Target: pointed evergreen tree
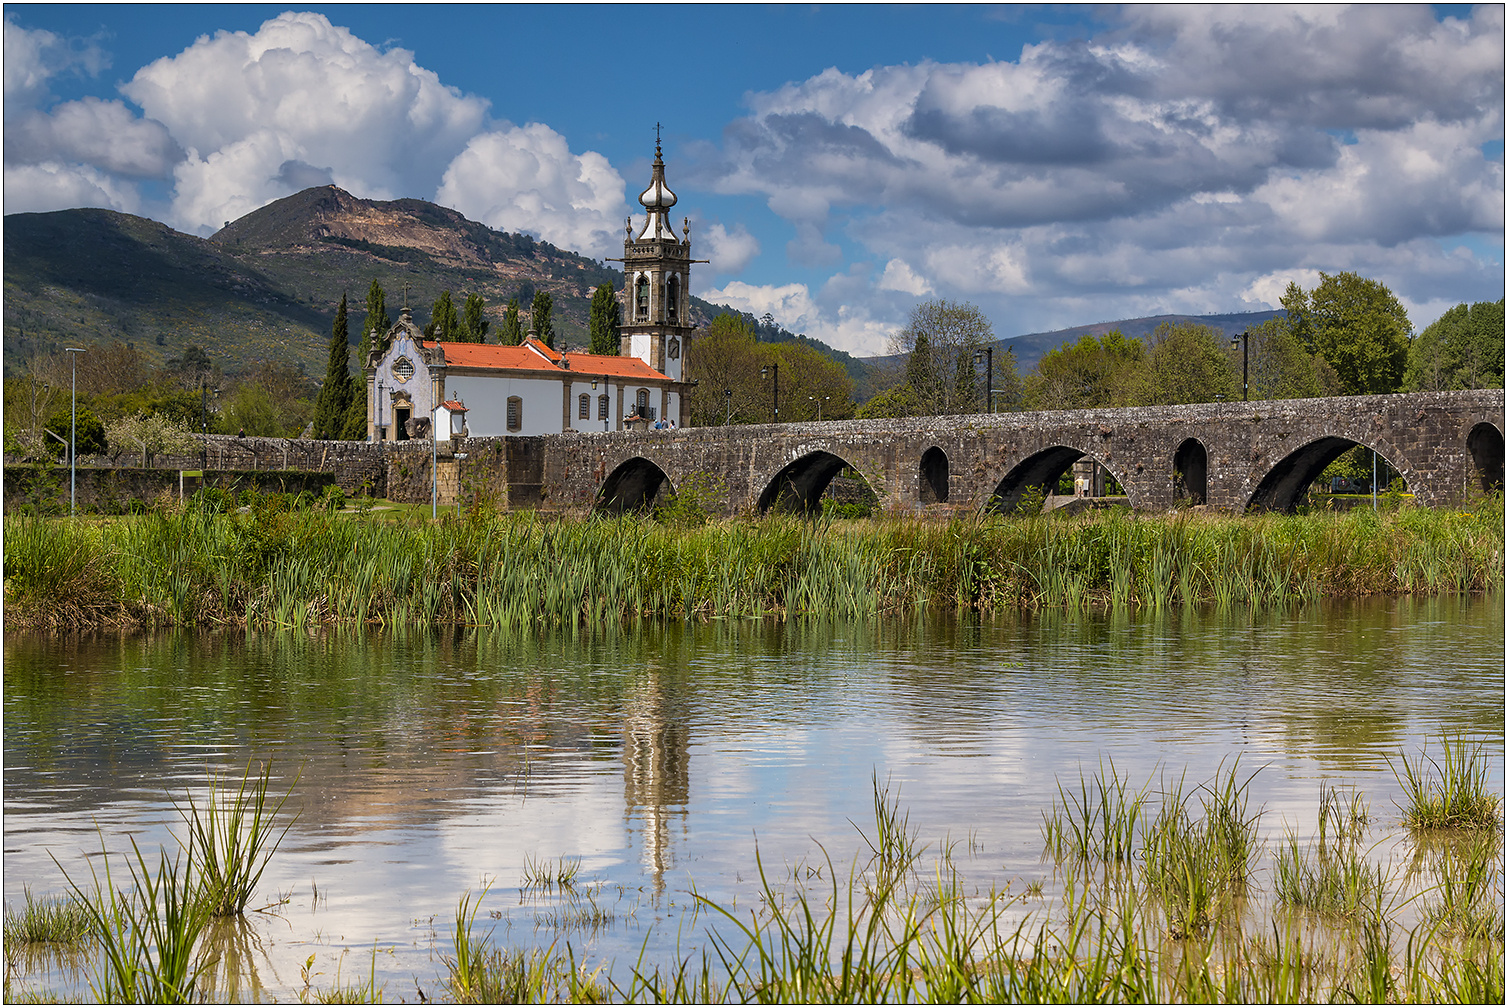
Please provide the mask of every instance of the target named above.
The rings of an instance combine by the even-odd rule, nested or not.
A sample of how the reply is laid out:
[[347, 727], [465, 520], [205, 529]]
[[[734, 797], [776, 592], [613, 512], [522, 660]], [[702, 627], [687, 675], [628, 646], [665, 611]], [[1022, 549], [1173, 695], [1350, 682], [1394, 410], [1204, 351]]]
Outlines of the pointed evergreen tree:
[[549, 347], [554, 349], [554, 334], [552, 318], [553, 302], [552, 296], [546, 292], [540, 291], [535, 294], [531, 308], [531, 325], [539, 340]]
[[456, 339], [461, 342], [484, 343], [486, 335], [490, 327], [490, 322], [485, 313], [485, 302], [480, 295], [472, 293], [467, 295], [461, 312]]
[[372, 350], [380, 348], [391, 323], [385, 308], [385, 293], [379, 282], [374, 279], [368, 291], [365, 317], [355, 370], [349, 385], [350, 393], [348, 405], [339, 438], [343, 440], [365, 440], [368, 435], [367, 423], [368, 399], [366, 372], [367, 361]]
[[317, 399], [314, 421], [314, 437], [327, 440], [341, 438], [344, 429], [346, 414], [350, 403], [351, 385], [349, 370], [350, 349], [348, 339], [347, 300], [343, 293], [333, 325], [330, 341], [326, 377]]
[[620, 339], [621, 310], [612, 284], [602, 284], [595, 288], [590, 308], [589, 323], [591, 341], [590, 353], [603, 355], [619, 355], [621, 346]]
[[499, 337], [499, 344], [504, 345], [518, 345], [522, 343], [524, 336], [524, 332], [520, 318], [520, 307], [518, 299], [515, 297], [510, 299], [506, 308]]
[[446, 289], [437, 300], [432, 309], [430, 322], [423, 330], [425, 337], [440, 342], [456, 341], [459, 327], [459, 317], [451, 298], [450, 292]]

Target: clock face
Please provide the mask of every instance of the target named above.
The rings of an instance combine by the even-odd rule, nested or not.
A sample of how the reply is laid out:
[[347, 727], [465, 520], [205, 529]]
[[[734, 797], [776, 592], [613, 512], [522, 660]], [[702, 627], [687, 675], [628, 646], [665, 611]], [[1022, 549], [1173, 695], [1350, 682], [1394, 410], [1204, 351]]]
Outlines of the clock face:
[[668, 357], [672, 359], [678, 359], [680, 355], [680, 344], [678, 339], [673, 338], [668, 342], [667, 353]]
[[412, 361], [405, 356], [397, 359], [394, 363], [392, 369], [395, 378], [400, 382], [405, 382], [414, 376], [414, 366]]

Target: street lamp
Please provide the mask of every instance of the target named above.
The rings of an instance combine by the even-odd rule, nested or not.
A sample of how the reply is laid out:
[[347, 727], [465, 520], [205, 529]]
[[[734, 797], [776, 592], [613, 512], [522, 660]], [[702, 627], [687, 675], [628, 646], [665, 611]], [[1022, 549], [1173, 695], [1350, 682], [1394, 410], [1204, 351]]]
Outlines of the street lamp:
[[1249, 329], [1231, 337], [1231, 350], [1235, 349], [1239, 340], [1242, 349], [1243, 371], [1243, 401], [1248, 401], [1249, 387], [1248, 371], [1249, 361], [1249, 337], [1250, 333]]
[[71, 355], [72, 386], [71, 427], [70, 442], [70, 517], [76, 516], [76, 353], [85, 352], [84, 348], [65, 348], [65, 352]]
[[432, 482], [432, 520], [437, 519], [438, 480], [437, 461], [438, 428], [437, 426], [436, 413], [443, 403], [435, 403], [431, 409], [431, 418], [432, 464], [431, 470]]
[[985, 356], [986, 364], [986, 373], [987, 413], [993, 414], [993, 346], [987, 346], [973, 354], [973, 359], [976, 363], [981, 353]]
[[[201, 380], [202, 441], [202, 448], [201, 469], [207, 469], [207, 397], [210, 387], [207, 378]], [[220, 389], [214, 388], [218, 400]]]
[[725, 418], [725, 426], [730, 424], [731, 420], [731, 402], [732, 392], [731, 388], [725, 388], [724, 391], [726, 405]]
[[773, 372], [773, 422], [778, 423], [778, 405], [779, 387], [778, 378], [779, 366], [777, 362], [776, 364], [761, 367], [760, 374], [762, 379], [769, 377], [772, 370]]
[[823, 408], [823, 403], [828, 400], [831, 396], [824, 396], [819, 399], [814, 396], [808, 396], [809, 401], [815, 402], [818, 415], [818, 422], [822, 422]]

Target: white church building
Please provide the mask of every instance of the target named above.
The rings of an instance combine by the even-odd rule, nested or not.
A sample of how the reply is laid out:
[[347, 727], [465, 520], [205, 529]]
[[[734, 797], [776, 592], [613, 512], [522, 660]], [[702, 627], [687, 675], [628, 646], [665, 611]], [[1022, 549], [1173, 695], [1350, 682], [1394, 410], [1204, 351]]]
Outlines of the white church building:
[[688, 309], [690, 256], [689, 222], [678, 239], [667, 215], [678, 199], [665, 183], [663, 158], [657, 142], [651, 185], [638, 198], [648, 217], [636, 238], [630, 218], [623, 257], [627, 301], [619, 356], [556, 351], [531, 335], [519, 346], [426, 340], [406, 306], [366, 362], [369, 441], [392, 441], [429, 436], [431, 418], [437, 438], [520, 435], [617, 430], [669, 420], [682, 427], [688, 419], [683, 364], [693, 330]]

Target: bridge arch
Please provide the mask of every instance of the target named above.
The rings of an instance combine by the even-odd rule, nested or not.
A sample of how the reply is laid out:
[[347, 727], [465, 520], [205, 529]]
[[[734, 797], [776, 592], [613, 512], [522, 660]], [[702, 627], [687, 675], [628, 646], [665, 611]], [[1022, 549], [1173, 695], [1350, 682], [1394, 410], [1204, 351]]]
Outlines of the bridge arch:
[[1495, 425], [1489, 422], [1482, 422], [1473, 426], [1465, 440], [1477, 475], [1480, 488], [1485, 492], [1504, 491], [1504, 461], [1505, 445], [1503, 432]]
[[789, 462], [778, 471], [761, 493], [756, 504], [757, 513], [763, 514], [773, 509], [783, 511], [811, 514], [821, 510], [821, 497], [835, 477], [846, 468], [852, 468], [851, 463], [839, 455], [823, 450], [806, 453]]
[[923, 452], [919, 461], [918, 476], [919, 499], [923, 505], [942, 503], [947, 503], [949, 495], [949, 460], [947, 455], [940, 447], [933, 445]]
[[1191, 437], [1181, 442], [1173, 457], [1173, 466], [1179, 477], [1179, 496], [1196, 505], [1208, 503], [1208, 455], [1205, 446], [1196, 438]]
[[1351, 449], [1360, 446], [1375, 451], [1395, 469], [1400, 468], [1384, 452], [1370, 445], [1342, 436], [1330, 436], [1317, 439], [1301, 446], [1288, 454], [1267, 472], [1245, 507], [1246, 512], [1263, 511], [1294, 512], [1311, 484], [1329, 464]]
[[648, 511], [663, 487], [669, 485], [669, 477], [659, 465], [641, 456], [635, 456], [619, 464], [604, 480], [593, 507], [593, 512], [615, 514]]
[[[1015, 465], [997, 485], [983, 507], [987, 511], [1006, 514], [1015, 513], [1029, 489], [1035, 488], [1045, 495], [1053, 492], [1063, 474], [1080, 458], [1095, 457], [1079, 449], [1063, 445], [1057, 445], [1032, 454]], [[1125, 482], [1110, 466], [1104, 466], [1118, 483], [1125, 487]], [[1100, 465], [1105, 465], [1104, 461], [1096, 458]]]

